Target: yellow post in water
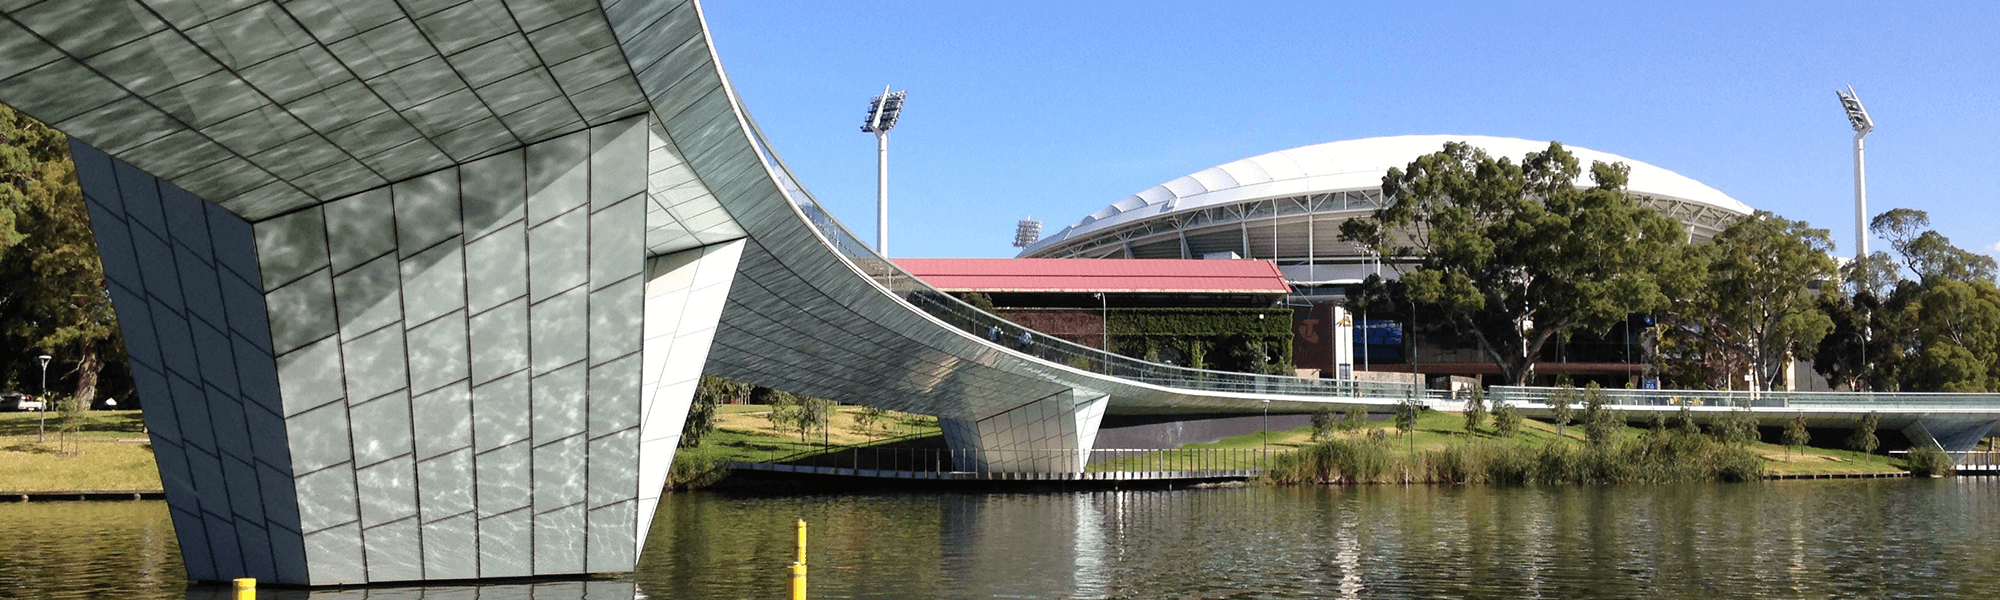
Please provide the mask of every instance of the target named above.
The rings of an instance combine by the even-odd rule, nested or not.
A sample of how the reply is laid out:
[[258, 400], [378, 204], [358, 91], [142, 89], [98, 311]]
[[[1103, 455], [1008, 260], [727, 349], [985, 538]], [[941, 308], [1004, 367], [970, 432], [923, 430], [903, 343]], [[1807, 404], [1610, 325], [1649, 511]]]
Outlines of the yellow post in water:
[[807, 575], [806, 554], [807, 532], [807, 524], [802, 518], [796, 522], [796, 543], [797, 549], [795, 561], [791, 566], [791, 600], [806, 600]]
[[239, 578], [234, 580], [235, 600], [256, 600], [256, 580], [253, 578]]

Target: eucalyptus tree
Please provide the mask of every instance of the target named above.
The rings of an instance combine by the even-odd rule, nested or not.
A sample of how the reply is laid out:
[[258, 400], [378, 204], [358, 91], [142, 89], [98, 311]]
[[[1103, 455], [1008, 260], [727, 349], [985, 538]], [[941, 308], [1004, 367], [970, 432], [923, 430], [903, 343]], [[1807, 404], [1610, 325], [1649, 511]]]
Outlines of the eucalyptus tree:
[[1682, 272], [1672, 266], [1686, 237], [1678, 221], [1636, 204], [1622, 192], [1630, 170], [1623, 164], [1592, 163], [1589, 171], [1594, 185], [1583, 189], [1575, 183], [1583, 172], [1576, 158], [1557, 142], [1517, 163], [1461, 142], [1449, 142], [1438, 152], [1420, 157], [1403, 168], [1391, 168], [1382, 181], [1385, 204], [1369, 219], [1353, 219], [1342, 224], [1342, 237], [1377, 255], [1415, 264], [1398, 268], [1411, 300], [1440, 308], [1448, 322], [1477, 341], [1479, 351], [1495, 364], [1509, 385], [1520, 385], [1531, 377], [1534, 359], [1549, 341], [1578, 327], [1602, 332], [1634, 313], [1664, 308], [1669, 301], [1658, 278]]
[[1903, 265], [1918, 277], [1917, 283], [1928, 286], [1940, 280], [1951, 280], [1963, 282], [1984, 281], [1993, 282], [2000, 270], [1994, 258], [1962, 249], [1953, 245], [1947, 237], [1929, 228], [1931, 223], [1927, 212], [1918, 209], [1896, 208], [1877, 215], [1870, 220], [1870, 230], [1889, 241], [1892, 248], [1901, 256]]
[[1558, 429], [1558, 437], [1566, 437], [1566, 426], [1574, 420], [1576, 415], [1573, 406], [1577, 399], [1578, 391], [1565, 380], [1549, 397], [1550, 413], [1553, 423]]
[[1918, 344], [1917, 352], [1907, 358], [1900, 375], [1904, 387], [1925, 391], [1972, 392], [2000, 390], [2000, 288], [1987, 281], [1963, 282], [1943, 279], [1926, 287], [1904, 311]]
[[751, 392], [751, 386], [746, 383], [703, 374], [700, 379], [678, 443], [679, 447], [690, 448], [699, 446], [704, 439], [715, 430], [719, 405], [744, 398]]
[[1851, 449], [1866, 454], [1872, 454], [1879, 446], [1879, 441], [1876, 432], [1879, 427], [1880, 415], [1875, 411], [1856, 419], [1854, 430], [1848, 439], [1848, 445]]
[[1753, 388], [1764, 389], [1777, 379], [1794, 356], [1810, 356], [1832, 328], [1832, 321], [1822, 309], [1815, 284], [1832, 280], [1836, 266], [1830, 256], [1833, 247], [1827, 232], [1762, 210], [1723, 229], [1711, 243], [1689, 246], [1687, 266], [1690, 277], [1672, 279], [1673, 305], [1663, 316], [1670, 336], [1682, 338], [1695, 348], [1733, 356], [1749, 367]]
[[[74, 383], [70, 396], [82, 399], [86, 406], [97, 398], [99, 377], [108, 365], [124, 370], [124, 353], [89, 217], [68, 151], [67, 138], [61, 133], [0, 104], [0, 350], [9, 356], [45, 354], [55, 356], [55, 376]], [[28, 363], [8, 360], [9, 369]]]
[[1831, 334], [1818, 344], [1814, 368], [1833, 381], [1870, 389], [1922, 391], [1992, 391], [2000, 388], [2000, 288], [1995, 288], [1995, 259], [1954, 246], [1947, 237], [1933, 229], [1926, 211], [1897, 207], [1871, 219], [1871, 232], [1889, 241], [1894, 254], [1880, 253], [1843, 268], [1842, 298], [1829, 298], [1822, 303], [1835, 326]]
[[1475, 435], [1488, 414], [1483, 394], [1476, 385], [1473, 392], [1469, 394], [1463, 410], [1466, 436], [1469, 438]]
[[1801, 449], [1810, 442], [1810, 436], [1807, 430], [1805, 415], [1801, 412], [1788, 422], [1781, 440], [1787, 449], [1787, 460], [1795, 449]]

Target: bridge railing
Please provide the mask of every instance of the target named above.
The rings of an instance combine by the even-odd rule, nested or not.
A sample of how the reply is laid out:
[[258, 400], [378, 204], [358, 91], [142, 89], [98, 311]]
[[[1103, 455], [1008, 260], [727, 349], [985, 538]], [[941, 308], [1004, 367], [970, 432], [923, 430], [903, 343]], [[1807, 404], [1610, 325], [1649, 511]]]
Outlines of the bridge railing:
[[[1944, 454], [1952, 460], [1955, 468], [1961, 471], [1982, 472], [1991, 474], [2000, 473], [2000, 451], [1986, 450], [1976, 451], [1944, 451]], [[1886, 452], [1889, 456], [1905, 460], [1911, 452], [1907, 450], [1896, 450]]]
[[793, 175], [751, 119], [751, 136], [763, 160], [778, 174], [780, 187], [807, 217], [807, 222], [855, 267], [915, 307], [951, 325], [992, 342], [1049, 361], [1098, 374], [1174, 388], [1241, 393], [1334, 397], [1395, 398], [1412, 396], [1415, 386], [1408, 383], [1304, 378], [1207, 370], [1150, 362], [1092, 348], [1023, 327], [927, 285], [882, 256], [833, 217]]
[[[1930, 393], [1746, 391], [1599, 389], [1605, 404], [1616, 406], [1698, 407], [1819, 408], [1851, 408], [1859, 410], [1886, 410], [1958, 408], [1992, 408], [2000, 405], [2000, 394], [1974, 393]], [[1571, 406], [1582, 407], [1585, 390], [1580, 388], [1492, 386], [1489, 393], [1495, 402], [1548, 405], [1558, 395], [1569, 394]]]
[[1957, 469], [1993, 472], [2000, 471], [2000, 452], [1988, 450], [1989, 451], [1948, 451], [1944, 453], [1952, 459]]

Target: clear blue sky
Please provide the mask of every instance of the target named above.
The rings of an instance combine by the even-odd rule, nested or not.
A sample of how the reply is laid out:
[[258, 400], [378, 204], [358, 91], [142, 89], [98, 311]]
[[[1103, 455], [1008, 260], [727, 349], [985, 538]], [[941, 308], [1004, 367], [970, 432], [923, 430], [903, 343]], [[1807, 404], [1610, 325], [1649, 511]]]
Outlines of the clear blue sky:
[[1185, 174], [1256, 154], [1329, 141], [1402, 134], [1481, 134], [1557, 141], [1630, 157], [1688, 175], [1751, 205], [1828, 228], [1842, 256], [1853, 252], [1851, 133], [1832, 91], [1851, 83], [1867, 105], [1879, 128], [1867, 138], [1870, 213], [1903, 206], [1923, 209], [1957, 245], [1992, 254], [2000, 236], [2000, 2], [1862, 4], [1825, 2], [1513, 4], [1166, 2], [835, 2], [710, 0], [705, 6], [720, 57], [749, 108], [804, 183], [865, 240], [874, 230], [874, 140], [858, 130], [868, 99], [888, 84], [911, 93], [904, 117], [891, 138], [891, 251], [901, 257], [1010, 257], [1014, 221], [1032, 215], [1052, 232], [1111, 202]]

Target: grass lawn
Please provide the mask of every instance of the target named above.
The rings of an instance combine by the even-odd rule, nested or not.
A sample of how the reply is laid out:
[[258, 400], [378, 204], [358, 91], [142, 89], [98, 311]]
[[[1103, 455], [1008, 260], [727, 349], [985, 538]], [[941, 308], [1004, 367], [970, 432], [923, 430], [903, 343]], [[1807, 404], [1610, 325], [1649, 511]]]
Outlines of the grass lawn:
[[54, 413], [48, 415], [48, 434], [45, 442], [37, 440], [38, 413], [0, 413], [0, 492], [116, 490], [159, 490], [161, 484], [139, 411], [91, 411], [70, 443], [61, 443], [57, 432], [62, 415]]
[[818, 453], [827, 443], [835, 447], [867, 445], [895, 438], [919, 437], [923, 438], [941, 435], [935, 420], [917, 415], [890, 411], [869, 431], [858, 430], [853, 417], [861, 412], [861, 407], [839, 406], [825, 431], [815, 429], [802, 438], [796, 429], [776, 429], [768, 418], [770, 407], [762, 405], [739, 404], [718, 406], [717, 427], [697, 448], [680, 450], [691, 459], [715, 461], [767, 462], [804, 453]]

